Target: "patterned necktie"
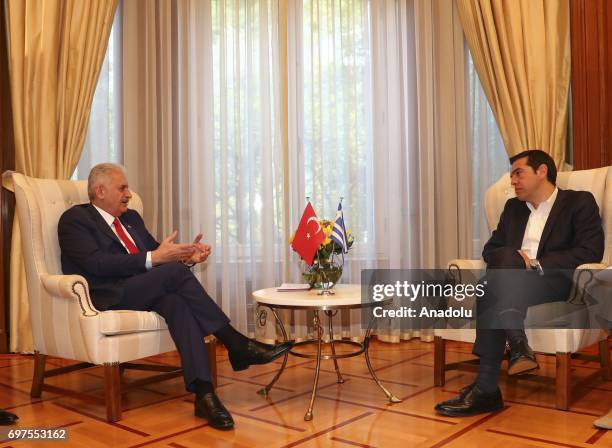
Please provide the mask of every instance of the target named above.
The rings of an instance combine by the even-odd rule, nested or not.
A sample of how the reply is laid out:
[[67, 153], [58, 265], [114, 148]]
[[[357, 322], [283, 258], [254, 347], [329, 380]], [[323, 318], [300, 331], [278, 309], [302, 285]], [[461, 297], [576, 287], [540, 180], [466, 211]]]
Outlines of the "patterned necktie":
[[128, 237], [125, 232], [119, 220], [116, 217], [112, 224], [115, 229], [117, 234], [121, 240], [124, 244], [130, 254], [134, 254], [139, 252], [138, 248], [134, 244]]

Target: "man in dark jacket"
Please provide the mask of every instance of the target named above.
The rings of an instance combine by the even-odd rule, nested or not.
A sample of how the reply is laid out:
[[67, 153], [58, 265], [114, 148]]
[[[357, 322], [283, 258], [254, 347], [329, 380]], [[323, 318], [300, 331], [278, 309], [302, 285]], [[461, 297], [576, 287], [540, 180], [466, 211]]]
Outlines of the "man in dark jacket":
[[90, 203], [73, 206], [63, 214], [58, 224], [58, 232], [63, 274], [78, 274], [87, 278], [93, 303], [100, 310], [130, 310], [155, 311], [163, 317], [180, 354], [186, 388], [196, 394], [195, 415], [208, 419], [210, 426], [220, 429], [231, 429], [234, 424], [232, 417], [214, 393], [203, 338], [212, 333], [227, 347], [231, 364], [234, 370], [243, 370], [254, 364], [262, 364], [272, 361], [286, 352], [292, 344], [266, 345], [245, 337], [231, 326], [227, 317], [209, 296], [188, 267], [205, 261], [211, 252], [210, 246], [200, 243], [202, 235], [198, 235], [192, 244], [175, 244], [176, 230], [159, 244], [148, 231], [141, 217], [136, 211], [128, 209], [131, 193], [122, 167], [114, 164], [99, 164], [92, 169], [88, 181]]
[[562, 190], [556, 187], [556, 168], [551, 156], [539, 150], [527, 150], [511, 158], [511, 180], [517, 196], [506, 202], [498, 226], [483, 249], [483, 257], [487, 265], [487, 293], [478, 301], [476, 340], [472, 351], [480, 357], [479, 371], [475, 382], [461, 391], [459, 397], [438, 404], [435, 408], [438, 413], [450, 416], [468, 416], [503, 409], [503, 401], [498, 385], [499, 372], [507, 341], [510, 347], [508, 374], [513, 375], [527, 372], [538, 368], [535, 356], [528, 343], [523, 327], [528, 306], [560, 300], [568, 297], [572, 281], [571, 273], [581, 264], [601, 261], [604, 249], [604, 236], [598, 207], [592, 193], [583, 191]]

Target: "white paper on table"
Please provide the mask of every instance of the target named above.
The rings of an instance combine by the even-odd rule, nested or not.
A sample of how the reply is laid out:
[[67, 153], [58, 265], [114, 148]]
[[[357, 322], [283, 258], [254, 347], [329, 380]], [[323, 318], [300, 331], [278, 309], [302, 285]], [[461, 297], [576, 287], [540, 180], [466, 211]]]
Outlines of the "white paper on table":
[[277, 287], [277, 291], [300, 291], [309, 290], [310, 288], [309, 284], [289, 283], [284, 283], [280, 285], [282, 286]]

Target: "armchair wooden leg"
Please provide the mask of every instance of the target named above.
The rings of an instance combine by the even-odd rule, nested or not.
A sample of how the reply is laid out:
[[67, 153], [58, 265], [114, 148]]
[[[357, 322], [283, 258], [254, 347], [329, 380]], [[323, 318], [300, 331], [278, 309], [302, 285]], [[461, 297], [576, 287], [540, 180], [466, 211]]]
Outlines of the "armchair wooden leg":
[[206, 345], [208, 353], [208, 362], [211, 375], [211, 380], [213, 384], [213, 387], [217, 388], [217, 372], [216, 349], [216, 339], [211, 339], [206, 341]]
[[120, 386], [121, 380], [119, 363], [105, 363], [104, 366], [105, 388], [105, 397], [107, 416], [107, 421], [114, 422], [121, 420], [121, 393]]
[[570, 353], [564, 353], [556, 352], [556, 408], [562, 410], [569, 410], [571, 389], [570, 386], [570, 376], [571, 360]]
[[443, 386], [445, 383], [445, 372], [446, 368], [445, 359], [445, 340], [439, 336], [434, 336], [434, 386]]
[[34, 355], [34, 369], [30, 395], [34, 398], [38, 398], [41, 397], [44, 380], [45, 369], [46, 355], [40, 354], [37, 350]]
[[612, 380], [612, 364], [610, 354], [610, 349], [608, 339], [605, 339], [599, 342], [599, 348], [600, 364], [602, 369], [603, 379], [607, 381]]

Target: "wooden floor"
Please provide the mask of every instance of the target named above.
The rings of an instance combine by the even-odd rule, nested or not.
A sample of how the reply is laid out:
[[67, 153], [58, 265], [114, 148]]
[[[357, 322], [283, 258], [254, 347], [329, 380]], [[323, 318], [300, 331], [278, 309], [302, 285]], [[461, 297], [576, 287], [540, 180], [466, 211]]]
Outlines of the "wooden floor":
[[[402, 403], [390, 405], [370, 377], [362, 357], [340, 360], [340, 366], [347, 382], [337, 385], [332, 361], [324, 361], [313, 421], [305, 423], [303, 416], [309, 400], [314, 368], [314, 361], [291, 357], [289, 367], [267, 400], [255, 392], [272, 377], [279, 364], [255, 367], [240, 373], [232, 372], [225, 351], [219, 350], [219, 395], [234, 417], [237, 427], [231, 432], [216, 431], [193, 415], [192, 396], [185, 393], [181, 379], [176, 379], [127, 394], [123, 421], [112, 424], [104, 422], [104, 408], [44, 392], [41, 399], [31, 400], [29, 392], [33, 363], [31, 356], [0, 355], [0, 405], [20, 415], [19, 427], [70, 427], [70, 442], [31, 443], [3, 441], [0, 446], [151, 447], [340, 447], [505, 447], [612, 447], [612, 431], [601, 431], [592, 426], [592, 421], [612, 407], [612, 383], [599, 380], [580, 389], [583, 396], [576, 401], [569, 412], [554, 410], [554, 392], [551, 387], [529, 381], [501, 382], [507, 407], [498, 413], [458, 419], [437, 416], [432, 409], [436, 402], [453, 397], [460, 388], [472, 381], [474, 374], [466, 371], [447, 373], [448, 382], [444, 388], [433, 387], [433, 344], [411, 341], [400, 344], [373, 343], [371, 351], [374, 365], [380, 377], [392, 392], [403, 399]], [[51, 379], [51, 383], [83, 390], [102, 389], [101, 368], [94, 368]], [[447, 362], [470, 357], [470, 344], [452, 343], [447, 344]], [[592, 372], [596, 365], [574, 360], [573, 373], [578, 378]], [[554, 358], [541, 357], [543, 374], [554, 376]], [[166, 363], [177, 363], [176, 354], [170, 353], [149, 360]], [[67, 361], [51, 359], [53, 365], [66, 365]]]

